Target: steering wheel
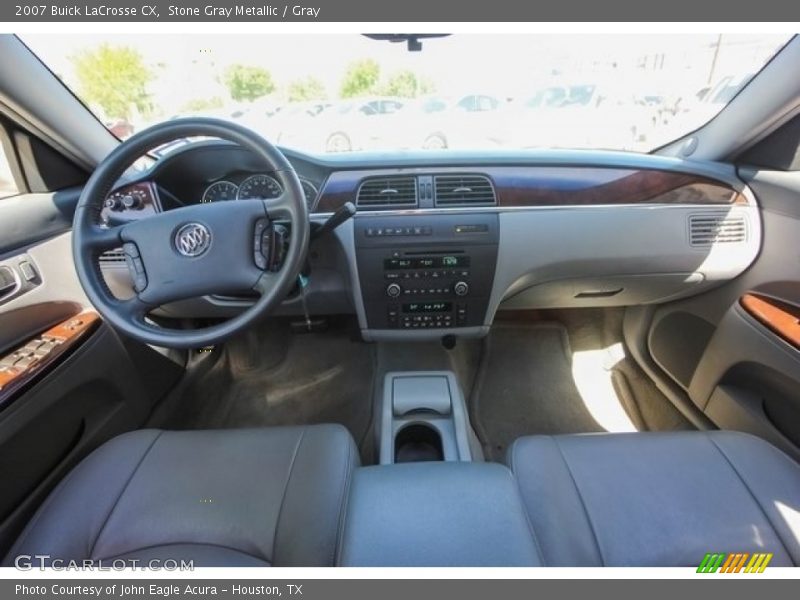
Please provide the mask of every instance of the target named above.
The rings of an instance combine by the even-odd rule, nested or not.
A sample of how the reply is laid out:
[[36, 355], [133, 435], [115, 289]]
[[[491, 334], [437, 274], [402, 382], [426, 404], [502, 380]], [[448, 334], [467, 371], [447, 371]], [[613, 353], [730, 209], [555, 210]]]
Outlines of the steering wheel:
[[[292, 166], [278, 149], [251, 130], [222, 120], [202, 118], [171, 120], [144, 130], [119, 145], [95, 170], [83, 190], [74, 216], [72, 249], [77, 273], [86, 295], [109, 324], [126, 335], [152, 345], [176, 348], [195, 348], [216, 344], [244, 329], [274, 309], [289, 293], [303, 265], [309, 238], [309, 220], [302, 186]], [[106, 197], [121, 175], [138, 159], [152, 149], [174, 140], [196, 136], [214, 137], [234, 142], [253, 152], [279, 181], [283, 194], [275, 199], [252, 199], [192, 205], [160, 213], [119, 226], [101, 226], [99, 217]], [[144, 317], [155, 308], [173, 301], [206, 295], [240, 293], [245, 290], [255, 290], [259, 295], [253, 306], [225, 322], [201, 329], [183, 330], [158, 327]], [[129, 299], [120, 300], [111, 293], [101, 273], [98, 258], [102, 252], [121, 247], [133, 278], [135, 294]], [[277, 219], [290, 222], [291, 232], [285, 254], [276, 261], [273, 222]]]

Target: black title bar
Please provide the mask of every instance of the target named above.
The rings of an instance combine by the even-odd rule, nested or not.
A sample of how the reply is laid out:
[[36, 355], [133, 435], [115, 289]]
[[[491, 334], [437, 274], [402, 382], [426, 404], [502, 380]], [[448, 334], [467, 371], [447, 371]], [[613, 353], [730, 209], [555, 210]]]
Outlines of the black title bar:
[[459, 2], [455, 0], [404, 0], [397, 2], [382, 2], [375, 0], [306, 0], [284, 3], [226, 0], [112, 0], [102, 1], [44, 0], [4, 0], [0, 5], [0, 21], [9, 22], [301, 22], [638, 22], [800, 22], [800, 3], [784, 0], [761, 0], [756, 3], [739, 0], [720, 1], [674, 0], [659, 2], [636, 0], [559, 0], [555, 2], [510, 0], [494, 0], [482, 2]]

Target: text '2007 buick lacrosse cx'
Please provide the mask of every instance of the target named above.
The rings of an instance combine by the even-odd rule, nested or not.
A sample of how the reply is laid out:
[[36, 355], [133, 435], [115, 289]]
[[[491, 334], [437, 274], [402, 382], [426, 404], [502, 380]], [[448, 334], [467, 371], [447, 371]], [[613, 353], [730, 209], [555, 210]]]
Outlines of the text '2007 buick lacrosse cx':
[[5, 566], [82, 564], [116, 560], [223, 566], [709, 566], [719, 551], [757, 557], [751, 568], [800, 565], [800, 73], [800, 38], [772, 35], [412, 35], [170, 36], [0, 35], [0, 555]]

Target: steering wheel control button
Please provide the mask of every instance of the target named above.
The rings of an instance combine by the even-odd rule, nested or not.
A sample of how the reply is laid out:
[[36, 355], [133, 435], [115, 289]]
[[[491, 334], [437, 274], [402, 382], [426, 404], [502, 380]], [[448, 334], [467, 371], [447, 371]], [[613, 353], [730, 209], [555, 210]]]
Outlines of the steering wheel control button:
[[137, 293], [143, 292], [146, 288], [148, 283], [145, 274], [137, 274], [134, 279], [134, 288]]
[[259, 269], [266, 270], [268, 263], [268, 256], [270, 244], [269, 229], [268, 230], [269, 220], [261, 218], [255, 224], [253, 248], [254, 252], [254, 262]]
[[134, 258], [139, 258], [140, 256], [138, 249], [135, 243], [131, 242], [127, 242], [123, 244], [123, 251], [125, 255]]
[[[269, 251], [268, 262], [270, 270], [274, 272], [280, 270], [288, 250], [289, 240], [289, 230], [286, 226], [279, 224], [275, 224], [272, 228], [272, 244]], [[262, 251], [264, 247], [262, 244]]]
[[134, 281], [134, 289], [138, 292], [142, 292], [146, 288], [148, 283], [143, 263], [140, 257], [132, 258], [132, 260], [134, 271], [133, 275]]
[[134, 289], [137, 293], [144, 291], [148, 284], [144, 265], [137, 247], [135, 243], [131, 242], [125, 242], [123, 246], [124, 259], [130, 275], [133, 281]]
[[197, 222], [193, 222], [184, 225], [178, 229], [175, 235], [174, 242], [175, 247], [181, 255], [191, 258], [198, 257], [205, 253], [210, 247], [212, 239], [211, 233], [205, 225]]

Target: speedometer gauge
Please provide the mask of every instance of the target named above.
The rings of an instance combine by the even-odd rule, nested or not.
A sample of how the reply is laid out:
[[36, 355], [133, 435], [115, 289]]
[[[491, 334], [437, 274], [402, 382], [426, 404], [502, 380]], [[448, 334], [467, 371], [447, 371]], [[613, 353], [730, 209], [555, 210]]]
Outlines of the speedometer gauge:
[[261, 174], [250, 176], [239, 185], [238, 199], [242, 200], [247, 199], [268, 199], [275, 198], [281, 195], [282, 189], [278, 181], [269, 175]]
[[203, 203], [207, 203], [221, 201], [236, 200], [239, 189], [238, 186], [231, 182], [223, 180], [214, 183], [207, 187], [203, 194], [201, 201]]

